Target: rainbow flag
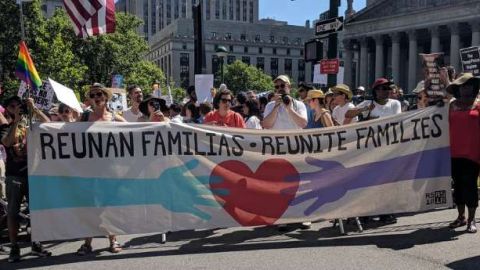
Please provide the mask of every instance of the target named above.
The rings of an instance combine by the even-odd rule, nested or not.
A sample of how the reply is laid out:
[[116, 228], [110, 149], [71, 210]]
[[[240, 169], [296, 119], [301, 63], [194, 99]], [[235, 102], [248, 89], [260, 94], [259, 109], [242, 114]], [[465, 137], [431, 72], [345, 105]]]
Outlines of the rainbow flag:
[[33, 88], [38, 88], [43, 84], [38, 74], [31, 57], [29, 53], [28, 49], [24, 41], [21, 41], [19, 45], [19, 52], [16, 69], [15, 73], [17, 77], [21, 80], [25, 82]]

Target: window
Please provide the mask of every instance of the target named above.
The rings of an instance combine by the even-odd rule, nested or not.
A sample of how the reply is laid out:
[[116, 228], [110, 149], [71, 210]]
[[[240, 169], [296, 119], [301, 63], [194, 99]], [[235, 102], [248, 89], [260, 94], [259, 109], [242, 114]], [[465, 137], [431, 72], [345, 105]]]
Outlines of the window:
[[246, 45], [244, 48], [244, 53], [248, 53], [249, 51], [248, 47]]
[[174, 17], [176, 20], [179, 16], [179, 0], [174, 0]]
[[151, 31], [152, 35], [156, 33], [157, 29], [156, 28], [156, 10], [158, 10], [154, 7], [156, 7], [156, 2], [155, 0], [151, 0], [151, 5], [153, 8], [151, 10]]
[[272, 51], [273, 55], [276, 55], [277, 53], [277, 49], [275, 48], [274, 47]]
[[215, 17], [216, 19], [220, 19], [220, 0], [216, 0], [215, 3]]
[[249, 22], [252, 23], [253, 23], [254, 11], [254, 5], [253, 1], [250, 1], [249, 4]]
[[222, 16], [223, 20], [227, 20], [227, 3], [225, 0], [223, 1], [222, 2]]
[[285, 59], [284, 66], [285, 74], [289, 76], [290, 77], [292, 77], [292, 59]]
[[171, 0], [167, 0], [166, 6], [167, 12], [167, 21], [166, 25], [169, 25], [171, 22], [171, 16], [172, 18], [171, 14], [172, 16], [171, 11]]
[[256, 67], [261, 70], [264, 71], [264, 70], [265, 62], [264, 64], [265, 59], [262, 57], [257, 57], [257, 63]]
[[247, 1], [245, 0], [243, 0], [243, 21], [246, 22], [247, 20]]
[[300, 38], [296, 38], [296, 42], [297, 44], [301, 44], [302, 43], [302, 39]]
[[182, 44], [182, 49], [185, 50], [187, 50], [187, 44], [185, 43]]
[[291, 52], [290, 48], [287, 48], [287, 55], [290, 55], [291, 53]]
[[212, 38], [216, 38], [217, 37], [217, 33], [215, 32], [211, 32], [211, 36]]
[[271, 70], [271, 74], [272, 78], [276, 78], [278, 75], [278, 58], [271, 58], [271, 64], [270, 62]]
[[300, 49], [300, 55], [303, 56], [304, 54], [304, 50], [302, 49]]
[[259, 47], [259, 54], [263, 54], [263, 48], [261, 47]]
[[181, 0], [182, 2], [182, 18], [186, 18], [186, 1], [188, 0]]
[[275, 36], [271, 35], [270, 38], [270, 42], [273, 43], [275, 42]]
[[235, 56], [229, 55], [227, 57], [227, 64], [229, 64], [229, 65], [235, 62], [236, 58]]
[[229, 0], [229, 18], [230, 20], [234, 20], [234, 5], [233, 7], [234, 3], [233, 0]]
[[248, 65], [250, 65], [250, 57], [246, 56], [243, 56], [242, 58], [242, 62]]
[[210, 20], [210, 16], [211, 14], [210, 15], [211, 4], [211, 0], [206, 0], [206, 20]]
[[286, 37], [283, 37], [283, 43], [287, 44], [288, 42], [288, 37], [284, 36]]
[[247, 40], [246, 39], [246, 34], [241, 34], [240, 36], [240, 40], [243, 41]]
[[240, 0], [236, 0], [236, 20], [239, 21], [240, 19]]
[[232, 40], [232, 33], [226, 33], [225, 35], [225, 39], [228, 40]]
[[261, 39], [260, 35], [255, 35], [255, 42], [260, 42]]
[[229, 47], [229, 51], [232, 52], [234, 51], [234, 49], [233, 45], [230, 45]]
[[187, 53], [181, 53], [180, 56], [180, 77], [181, 85], [183, 88], [187, 88], [189, 85], [189, 54]]
[[159, 30], [163, 29], [164, 27], [164, 19], [163, 12], [164, 14], [163, 0], [158, 6], [159, 12], [158, 10], [159, 16]]
[[305, 61], [303, 59], [299, 59], [298, 62], [298, 82], [302, 82], [305, 81]]

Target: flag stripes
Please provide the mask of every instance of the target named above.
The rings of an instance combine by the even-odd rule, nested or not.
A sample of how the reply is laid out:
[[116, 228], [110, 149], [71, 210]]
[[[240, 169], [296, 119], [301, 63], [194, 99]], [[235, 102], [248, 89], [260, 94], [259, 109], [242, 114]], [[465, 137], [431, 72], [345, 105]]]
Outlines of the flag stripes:
[[65, 8], [73, 24], [76, 35], [82, 37], [93, 36], [107, 33], [111, 33], [115, 31], [115, 5], [114, 0], [63, 0]]

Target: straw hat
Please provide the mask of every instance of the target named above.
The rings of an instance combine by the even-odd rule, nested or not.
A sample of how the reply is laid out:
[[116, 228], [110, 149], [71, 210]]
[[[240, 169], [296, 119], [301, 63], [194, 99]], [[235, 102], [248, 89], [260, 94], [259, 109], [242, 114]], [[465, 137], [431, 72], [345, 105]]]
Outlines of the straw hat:
[[317, 98], [325, 98], [325, 95], [322, 90], [321, 90], [313, 89], [315, 90], [310, 90], [308, 93], [306, 100], [309, 100]]
[[480, 78], [474, 77], [472, 73], [464, 73], [464, 74], [452, 82], [446, 89], [446, 90], [448, 93], [453, 95], [458, 89], [458, 87], [465, 84], [470, 81], [475, 81], [479, 82], [480, 80]]
[[100, 90], [105, 93], [106, 96], [109, 101], [112, 97], [113, 95], [112, 89], [108, 88], [106, 88], [103, 84], [99, 83], [94, 83], [89, 89], [86, 94], [86, 97], [89, 98], [90, 92], [93, 90]]
[[331, 88], [334, 94], [339, 92], [345, 94], [349, 100], [351, 100], [353, 96], [353, 94], [349, 87], [347, 85], [343, 84], [338, 84]]

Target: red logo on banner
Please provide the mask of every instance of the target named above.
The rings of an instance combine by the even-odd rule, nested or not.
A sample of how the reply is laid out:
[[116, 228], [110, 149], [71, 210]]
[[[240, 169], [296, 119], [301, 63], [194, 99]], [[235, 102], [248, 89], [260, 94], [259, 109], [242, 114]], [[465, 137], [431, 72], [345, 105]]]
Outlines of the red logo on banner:
[[337, 74], [339, 71], [339, 59], [325, 59], [320, 61], [320, 73], [323, 74]]

